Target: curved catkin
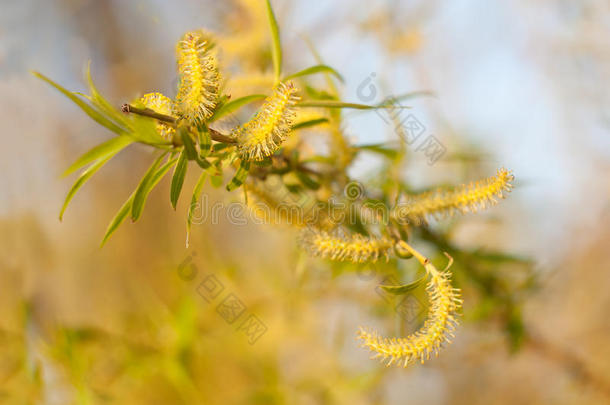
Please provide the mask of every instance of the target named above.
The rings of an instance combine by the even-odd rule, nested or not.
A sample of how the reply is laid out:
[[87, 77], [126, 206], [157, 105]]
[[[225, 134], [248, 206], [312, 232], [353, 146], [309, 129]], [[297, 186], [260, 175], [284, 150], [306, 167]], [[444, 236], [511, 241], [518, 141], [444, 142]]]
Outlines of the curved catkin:
[[[174, 108], [174, 104], [172, 100], [160, 93], [155, 92], [151, 93], [148, 93], [142, 96], [138, 101], [144, 105], [144, 107], [148, 108], [158, 113], [166, 115], [171, 115]], [[157, 120], [156, 126], [157, 132], [165, 139], [171, 139], [175, 132], [175, 128]]]
[[422, 362], [429, 359], [431, 355], [437, 356], [439, 352], [446, 344], [450, 343], [450, 338], [454, 337], [453, 332], [457, 323], [457, 312], [461, 306], [459, 290], [451, 286], [450, 273], [446, 271], [440, 272], [429, 262], [425, 267], [430, 280], [426, 288], [430, 301], [429, 316], [422, 328], [410, 336], [403, 338], [384, 338], [374, 331], [361, 328], [357, 335], [363, 346], [376, 353], [372, 358], [379, 358], [383, 361], [387, 360], [388, 366], [394, 363], [405, 367], [411, 362], [418, 360]]
[[486, 179], [451, 189], [441, 189], [409, 197], [408, 202], [399, 204], [394, 210], [393, 216], [401, 223], [411, 223], [418, 225], [426, 222], [429, 217], [452, 216], [456, 211], [461, 213], [476, 212], [498, 203], [497, 198], [504, 198], [506, 193], [510, 191], [513, 187], [511, 183], [514, 179], [511, 171], [501, 168], [496, 175]]
[[294, 106], [299, 99], [297, 95], [298, 89], [291, 83], [280, 83], [274, 90], [272, 95], [266, 99], [260, 111], [248, 122], [234, 131], [232, 135], [237, 141], [240, 153], [244, 159], [259, 161], [272, 154], [278, 149], [289, 133], [295, 116]]
[[216, 58], [210, 51], [211, 45], [210, 36], [202, 31], [192, 31], [186, 33], [178, 43], [176, 48], [180, 81], [176, 103], [176, 107], [178, 115], [192, 123], [209, 118], [213, 114], [218, 102], [220, 79]]
[[355, 263], [374, 262], [383, 256], [387, 259], [389, 250], [393, 247], [393, 243], [390, 239], [382, 238], [367, 237], [359, 234], [347, 235], [337, 232], [330, 233], [325, 231], [314, 229], [307, 229], [301, 236], [301, 245], [313, 255], [328, 259], [340, 261], [350, 261]]

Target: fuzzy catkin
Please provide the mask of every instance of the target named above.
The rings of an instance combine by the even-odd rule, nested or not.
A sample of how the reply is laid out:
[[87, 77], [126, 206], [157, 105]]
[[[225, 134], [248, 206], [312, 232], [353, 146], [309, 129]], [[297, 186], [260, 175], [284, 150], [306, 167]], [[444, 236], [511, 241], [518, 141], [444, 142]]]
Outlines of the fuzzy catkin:
[[299, 99], [297, 95], [298, 89], [290, 82], [288, 83], [281, 83], [274, 89], [273, 94], [266, 99], [258, 113], [248, 122], [234, 131], [232, 135], [237, 141], [239, 150], [243, 159], [259, 161], [273, 154], [280, 146], [284, 141], [290, 132], [294, 120], [295, 114], [294, 106]]
[[390, 239], [382, 238], [369, 237], [358, 234], [353, 235], [336, 232], [331, 233], [326, 231], [314, 229], [307, 229], [301, 236], [301, 245], [312, 255], [328, 259], [340, 261], [350, 261], [355, 263], [374, 262], [383, 256], [387, 259], [389, 250], [393, 247], [393, 243]]
[[[166, 115], [171, 115], [174, 109], [174, 104], [172, 100], [162, 94], [157, 92], [149, 93], [142, 96], [138, 101], [144, 105], [144, 107], [148, 108], [158, 113]], [[157, 121], [155, 125], [158, 133], [165, 139], [171, 139], [175, 133], [175, 128], [160, 121]]]
[[178, 43], [176, 49], [178, 71], [180, 75], [180, 81], [176, 103], [177, 114], [191, 123], [195, 123], [208, 118], [213, 114], [218, 102], [220, 79], [216, 58], [211, 51], [211, 37], [203, 31], [192, 31], [186, 33]]
[[376, 332], [361, 328], [358, 334], [358, 339], [360, 339], [363, 346], [376, 353], [373, 358], [379, 358], [383, 361], [387, 360], [388, 366], [394, 363], [405, 367], [410, 363], [417, 360], [423, 362], [429, 359], [431, 355], [437, 356], [443, 346], [449, 343], [458, 322], [457, 313], [461, 306], [461, 302], [459, 290], [451, 286], [451, 276], [449, 272], [440, 272], [430, 263], [425, 266], [427, 273], [431, 278], [426, 288], [430, 301], [429, 316], [422, 328], [413, 334], [404, 338], [384, 338]]
[[498, 203], [497, 198], [503, 199], [506, 193], [510, 192], [513, 187], [511, 183], [514, 179], [513, 173], [501, 167], [497, 172], [497, 174], [486, 179], [451, 189], [441, 189], [407, 197], [408, 201], [400, 205], [393, 210], [393, 216], [401, 223], [410, 223], [417, 225], [424, 223], [431, 217], [450, 216], [457, 212], [463, 213], [476, 212]]

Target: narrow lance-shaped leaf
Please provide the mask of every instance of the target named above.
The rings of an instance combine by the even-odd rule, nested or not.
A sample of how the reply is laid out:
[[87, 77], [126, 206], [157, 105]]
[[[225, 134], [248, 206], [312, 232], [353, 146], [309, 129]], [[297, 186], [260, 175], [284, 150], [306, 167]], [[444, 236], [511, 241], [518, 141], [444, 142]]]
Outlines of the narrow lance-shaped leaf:
[[63, 218], [63, 215], [67, 207], [72, 199], [76, 193], [97, 171], [113, 157], [119, 152], [116, 151], [97, 161], [86, 169], [79, 177], [69, 191], [67, 195], [59, 215], [60, 222]]
[[[135, 190], [130, 196], [129, 198], [123, 205], [110, 223], [107, 229], [103, 239], [101, 243], [101, 248], [108, 241], [110, 237], [118, 228], [127, 217], [131, 211], [135, 195], [137, 190]], [[156, 172], [151, 181], [153, 188], [167, 171], [163, 167], [158, 171]], [[167, 169], [172, 165], [168, 165]]]
[[[163, 178], [170, 168], [174, 166], [178, 160], [178, 157], [171, 159], [162, 166], [154, 173], [152, 177], [148, 183], [146, 188], [143, 189], [140, 195], [141, 200], [137, 200], [138, 196], [139, 198], [137, 191], [134, 199], [134, 205], [132, 208], [132, 218], [135, 222], [140, 217], [144, 207], [146, 200], [148, 196], [152, 190], [159, 182]], [[138, 206], [135, 206], [137, 202]]]
[[279, 81], [281, 74], [282, 54], [279, 29], [277, 21], [271, 5], [270, 0], [266, 0], [268, 18], [271, 32], [272, 42], [272, 55], [274, 70], [276, 81]]
[[92, 119], [113, 132], [120, 134], [124, 131], [118, 126], [106, 117], [99, 111], [83, 100], [80, 97], [64, 88], [49, 78], [38, 72], [33, 71], [32, 74], [42, 80], [46, 82], [58, 90], [76, 104]]
[[159, 157], [158, 156], [149, 168], [140, 182], [135, 192], [134, 201], [132, 205], [131, 214], [132, 221], [135, 221], [139, 218], [147, 193], [146, 189], [148, 188], [152, 178], [162, 159], [166, 156], [167, 152], [163, 152]]
[[283, 81], [290, 79], [306, 76], [319, 73], [326, 73], [334, 75], [338, 79], [342, 82], [344, 82], [343, 77], [336, 70], [331, 67], [327, 65], [319, 64], [305, 69], [285, 77]]
[[170, 199], [172, 206], [175, 210], [183, 185], [188, 166], [188, 162], [185, 151], [181, 151], [178, 161], [175, 167], [172, 179], [170, 191]]
[[262, 100], [266, 98], [266, 96], [262, 94], [254, 94], [235, 99], [223, 105], [215, 111], [214, 115], [210, 118], [208, 122], [212, 122], [220, 119], [231, 113], [235, 112], [244, 106], [250, 103], [257, 101]]
[[385, 156], [388, 158], [393, 160], [397, 158], [399, 154], [399, 151], [395, 149], [389, 148], [383, 144], [370, 144], [368, 145], [359, 145], [352, 147], [355, 149], [368, 151], [380, 154]]
[[199, 132], [199, 157], [204, 158], [208, 156], [211, 150], [212, 144], [211, 134], [210, 133], [207, 126], [204, 123], [199, 129], [198, 134]]
[[241, 186], [246, 179], [250, 168], [250, 161], [242, 160], [238, 169], [235, 175], [230, 182], [226, 187], [227, 191], [231, 191]]
[[189, 132], [186, 127], [182, 127], [178, 129], [178, 130], [184, 145], [184, 150], [189, 161], [190, 160], [194, 160], [201, 168], [206, 169], [210, 167], [210, 163], [207, 160], [200, 158], [198, 154], [192, 139], [190, 136]]
[[334, 108], [344, 108], [364, 110], [368, 110], [384, 108], [412, 108], [408, 106], [392, 105], [383, 104], [377, 105], [370, 105], [354, 103], [350, 103], [332, 100], [310, 100], [301, 102], [296, 105], [298, 107], [311, 107]]
[[315, 180], [305, 173], [301, 171], [297, 170], [296, 175], [304, 186], [310, 189], [314, 190], [318, 190], [320, 187], [320, 183]]
[[194, 212], [199, 201], [205, 181], [206, 175], [207, 177], [207, 172], [203, 171], [199, 178], [193, 191], [192, 197], [187, 216], [186, 242], [187, 249], [189, 245], [191, 226]]
[[63, 172], [62, 176], [66, 176], [87, 165], [94, 161], [113, 153], [116, 153], [133, 143], [133, 140], [125, 136], [117, 136], [94, 147], [80, 157]]
[[321, 125], [322, 124], [327, 123], [330, 121], [326, 118], [316, 118], [318, 119], [314, 119], [297, 123], [292, 126], [292, 130], [302, 129], [307, 128], [313, 127], [317, 125]]
[[383, 290], [389, 293], [396, 295], [403, 295], [417, 288], [424, 283], [427, 279], [427, 274], [412, 282], [402, 285], [393, 286], [391, 285], [379, 285]]
[[107, 229], [103, 239], [100, 247], [103, 247], [110, 237], [118, 228], [127, 217], [132, 208], [133, 201], [135, 194], [135, 190], [129, 198], [123, 205], [110, 223]]
[[113, 122], [119, 126], [126, 127], [126, 122], [125, 117], [122, 112], [121, 112], [113, 106], [103, 97], [101, 95], [95, 86], [92, 79], [90, 65], [90, 61], [88, 62], [86, 73], [86, 79], [88, 83], [89, 87], [90, 95], [91, 93], [90, 99], [97, 108], [101, 111], [107, 115], [105, 116], [112, 118]]

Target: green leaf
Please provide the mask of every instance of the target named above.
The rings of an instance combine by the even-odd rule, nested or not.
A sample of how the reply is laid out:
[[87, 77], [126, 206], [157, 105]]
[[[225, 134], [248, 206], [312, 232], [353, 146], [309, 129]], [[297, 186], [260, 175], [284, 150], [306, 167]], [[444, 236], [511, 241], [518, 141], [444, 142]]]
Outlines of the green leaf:
[[339, 101], [331, 100], [311, 100], [298, 103], [296, 107], [311, 107], [334, 108], [347, 108], [352, 109], [367, 110], [383, 108], [411, 108], [407, 106], [399, 106], [386, 104], [374, 105], [369, 105], [353, 103], [348, 103]]
[[476, 250], [471, 253], [478, 259], [494, 263], [511, 263], [532, 264], [533, 260], [529, 258], [517, 255], [510, 254], [499, 252], [492, 252], [480, 250]]
[[267, 9], [267, 13], [271, 32], [272, 42], [272, 55], [275, 77], [278, 82], [281, 75], [282, 55], [280, 37], [278, 24], [271, 5], [270, 0], [266, 0]]
[[425, 282], [427, 278], [427, 274], [420, 278], [410, 283], [402, 285], [397, 286], [381, 285], [380, 286], [383, 290], [389, 293], [396, 295], [403, 295], [415, 289], [421, 285]]
[[[141, 202], [136, 200], [138, 196], [137, 193], [134, 199], [134, 207], [132, 207], [132, 218], [135, 222], [138, 219], [142, 212], [148, 195], [152, 190], [160, 181], [165, 175], [169, 170], [172, 167], [177, 163], [178, 157], [172, 159], [167, 162], [160, 168], [156, 171], [148, 184], [147, 188], [143, 190], [143, 195], [139, 198], [141, 198]], [[133, 216], [134, 208], [136, 207], [135, 203], [139, 203], [136, 213], [137, 216], [134, 220]]]
[[188, 162], [185, 151], [181, 151], [179, 158], [174, 170], [171, 183], [170, 194], [170, 199], [172, 206], [175, 210], [183, 185], [185, 177], [187, 170]]
[[[164, 139], [158, 133], [156, 126], [156, 120], [152, 118], [131, 114], [127, 122], [130, 130], [128, 135], [132, 137], [137, 141], [155, 146], [158, 145], [167, 145], [172, 143]], [[135, 105], [141, 108], [145, 108], [143, 104], [136, 102]]]
[[89, 86], [89, 90], [91, 94], [90, 99], [97, 108], [101, 111], [107, 115], [105, 116], [112, 118], [117, 125], [121, 126], [126, 127], [126, 116], [120, 111], [113, 106], [103, 97], [101, 95], [95, 86], [91, 76], [90, 61], [87, 66], [86, 75], [86, 79]]
[[227, 191], [232, 191], [240, 187], [247, 178], [250, 167], [250, 161], [242, 160], [238, 169], [234, 177], [226, 187]]
[[301, 171], [296, 171], [296, 175], [304, 186], [310, 189], [314, 190], [318, 190], [320, 187], [320, 183], [313, 179], [305, 173]]
[[70, 174], [94, 161], [105, 157], [113, 153], [116, 153], [132, 143], [133, 143], [133, 140], [125, 136], [117, 136], [94, 147], [80, 157], [69, 167], [63, 172], [62, 176], [64, 177]]
[[435, 97], [436, 95], [434, 92], [425, 90], [420, 91], [416, 91], [402, 94], [401, 95], [393, 96], [383, 101], [376, 106], [380, 107], [387, 107], [404, 100], [420, 97]]
[[149, 168], [142, 179], [137, 188], [135, 192], [133, 204], [132, 203], [131, 215], [132, 221], [136, 221], [140, 217], [146, 198], [151, 187], [149, 186], [152, 184], [152, 180], [159, 165], [163, 158], [166, 156], [167, 152], [164, 152], [157, 158]]
[[211, 151], [212, 141], [210, 133], [206, 125], [202, 124], [199, 130], [199, 140], [198, 138], [200, 152], [199, 153], [199, 157], [203, 158], [207, 157]]
[[129, 198], [123, 205], [110, 223], [107, 229], [103, 239], [100, 247], [103, 247], [110, 237], [118, 228], [128, 215], [131, 210], [132, 205], [135, 194], [135, 190]]
[[98, 160], [90, 166], [85, 170], [83, 172], [72, 186], [67, 195], [59, 215], [60, 222], [63, 218], [63, 215], [67, 207], [74, 196], [79, 189], [105, 164], [113, 157], [119, 152], [117, 151], [110, 154], [103, 158]]
[[354, 146], [354, 149], [369, 151], [383, 155], [393, 160], [397, 158], [399, 154], [399, 151], [387, 147], [382, 144], [371, 144], [367, 145], [362, 145]]
[[261, 100], [266, 98], [266, 96], [262, 94], [255, 94], [242, 97], [231, 101], [225, 104], [215, 111], [214, 115], [209, 119], [209, 122], [212, 122], [222, 118], [227, 115], [232, 113], [238, 110], [242, 107], [252, 102]]
[[317, 118], [319, 119], [314, 119], [297, 123], [292, 126], [292, 130], [294, 130], [312, 127], [318, 125], [329, 122], [330, 121], [326, 118]]
[[343, 78], [336, 70], [331, 67], [327, 65], [320, 64], [305, 69], [285, 77], [284, 80], [287, 80], [319, 73], [328, 73], [333, 75], [342, 82], [344, 82]]
[[101, 125], [118, 134], [121, 134], [125, 131], [106, 117], [99, 111], [83, 100], [75, 94], [69, 91], [47, 77], [38, 72], [33, 71], [32, 74], [38, 78], [46, 82], [58, 90], [81, 108], [88, 116]]
[[223, 182], [223, 177], [222, 172], [218, 172], [211, 176], [210, 181], [213, 187], [215, 188], [219, 188], [222, 186]]
[[200, 158], [194, 144], [192, 139], [186, 127], [179, 127], [178, 130], [184, 145], [184, 149], [186, 153], [188, 160], [194, 160], [201, 168], [206, 169], [210, 167], [210, 163], [206, 160]]
[[188, 248], [189, 245], [190, 233], [192, 222], [193, 213], [196, 206], [200, 198], [207, 173], [208, 172], [203, 171], [199, 178], [193, 191], [193, 194], [191, 199], [191, 203], [189, 207], [187, 218], [187, 226], [186, 247]]

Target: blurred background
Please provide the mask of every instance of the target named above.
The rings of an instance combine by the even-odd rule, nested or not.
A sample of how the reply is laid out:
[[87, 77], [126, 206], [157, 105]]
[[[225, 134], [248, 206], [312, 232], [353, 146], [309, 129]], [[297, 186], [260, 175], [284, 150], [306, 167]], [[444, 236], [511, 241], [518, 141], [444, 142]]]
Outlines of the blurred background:
[[[530, 273], [537, 279], [534, 287], [510, 295], [519, 325], [480, 314], [495, 304], [465, 292], [465, 318], [453, 343], [437, 359], [405, 369], [387, 368], [370, 358], [354, 338], [358, 325], [376, 325], [387, 334], [395, 334], [395, 315], [374, 289], [380, 280], [303, 257], [291, 229], [259, 225], [237, 226], [228, 222], [195, 224], [190, 249], [184, 246], [185, 197], [175, 213], [167, 200], [168, 178], [152, 194], [140, 223], [123, 225], [104, 248], [98, 248], [107, 224], [137, 184], [151, 159], [151, 150], [139, 145], [123, 152], [82, 189], [60, 223], [57, 215], [71, 182], [59, 176], [75, 158], [110, 135], [58, 93], [29, 73], [38, 70], [73, 91], [86, 91], [83, 73], [88, 61], [98, 88], [117, 106], [153, 90], [174, 96], [176, 83], [174, 44], [185, 31], [202, 27], [218, 33], [227, 65], [236, 57], [247, 72], [269, 72], [269, 36], [263, 1], [145, 0], [0, 0], [0, 121], [3, 145], [0, 151], [0, 398], [5, 403], [156, 403], [365, 404], [610, 403], [610, 260], [610, 91], [610, 4], [605, 1], [552, 0], [500, 2], [468, 1], [272, 1], [281, 29], [285, 72], [295, 72], [317, 63], [310, 45], [346, 79], [339, 89], [344, 101], [378, 103], [388, 96], [426, 90], [435, 95], [409, 99], [410, 111], [448, 150], [433, 166], [414, 150], [403, 172], [412, 184], [461, 183], [493, 174], [499, 166], [513, 169], [518, 185], [507, 200], [479, 217], [464, 217], [451, 240], [460, 247], [497, 249], [531, 259]], [[397, 133], [379, 113], [345, 113], [345, 130], [356, 143], [399, 142]], [[243, 304], [244, 316], [255, 315], [265, 329], [255, 340], [216, 310], [221, 298], [203, 297], [201, 283], [211, 288], [220, 284]], [[363, 181], [379, 164], [373, 157], [361, 156], [349, 174]], [[221, 192], [205, 186], [210, 202], [225, 198]], [[374, 91], [362, 100], [362, 83], [372, 83]], [[237, 80], [245, 71], [229, 72]]]

